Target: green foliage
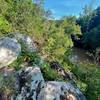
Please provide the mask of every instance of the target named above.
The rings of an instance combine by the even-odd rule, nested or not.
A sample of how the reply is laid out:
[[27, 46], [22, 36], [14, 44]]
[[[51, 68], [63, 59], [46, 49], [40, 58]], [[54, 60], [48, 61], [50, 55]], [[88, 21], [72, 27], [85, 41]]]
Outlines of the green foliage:
[[27, 49], [26, 45], [22, 42], [20, 40], [21, 46], [21, 53], [18, 57], [17, 60], [16, 60], [11, 64], [8, 66], [14, 68], [17, 70], [19, 70], [22, 66], [21, 65], [25, 62], [26, 62], [34, 66], [35, 65], [39, 65], [40, 59], [39, 54], [38, 56], [38, 52], [29, 52]]
[[0, 17], [0, 36], [1, 36], [5, 33], [7, 33], [11, 31], [11, 26], [8, 22], [7, 20], [2, 17]]
[[0, 17], [0, 24], [1, 28], [0, 26], [1, 33], [16, 32], [26, 33], [32, 36], [32, 37], [34, 36], [37, 41], [41, 36], [42, 38], [43, 28], [43, 22], [44, 16], [43, 18], [42, 13], [45, 11], [42, 8], [41, 4], [38, 4], [38, 5], [32, 2], [32, 0], [0, 0], [0, 12], [1, 10]]
[[82, 65], [74, 66], [73, 65], [72, 70], [75, 75], [76, 75], [77, 79], [77, 84], [80, 89], [84, 92], [88, 100], [99, 100], [100, 96], [99, 93], [100, 95], [100, 74], [99, 67], [95, 65], [87, 65], [89, 64], [84, 65], [80, 64]]
[[91, 11], [91, 13], [87, 11], [88, 14], [84, 13], [86, 14], [83, 14], [83, 16], [80, 16], [78, 20], [78, 24], [81, 25], [81, 29], [83, 33], [83, 38], [82, 36], [81, 42], [85, 43], [84, 44], [83, 48], [84, 46], [84, 48], [88, 48], [92, 50], [93, 51], [97, 50], [95, 49], [99, 47], [100, 47], [100, 7], [99, 7], [96, 9]]
[[69, 37], [62, 35], [64, 36], [59, 36], [59, 34], [54, 34], [56, 33], [50, 35], [53, 35], [49, 37], [46, 43], [45, 42], [43, 49], [42, 47], [43, 53], [44, 51], [46, 55], [47, 54], [49, 61], [50, 59], [53, 60], [59, 60], [60, 61], [63, 57], [68, 48], [68, 47], [72, 45], [72, 43], [70, 39], [67, 38]]
[[70, 34], [80, 34], [81, 33], [80, 28], [80, 26], [76, 24], [76, 17], [74, 16], [68, 16], [70, 17], [65, 17], [61, 18], [59, 25], [59, 27], [60, 27], [64, 28], [64, 32], [65, 34], [70, 36]]
[[67, 55], [70, 54], [70, 50], [69, 49], [73, 44], [71, 40], [70, 36], [72, 33], [77, 34], [75, 33], [80, 34], [80, 28], [77, 24], [76, 26], [76, 18], [71, 16], [69, 17], [65, 17], [60, 20], [53, 21], [49, 20], [48, 23], [50, 25], [46, 26], [49, 28], [47, 28], [48, 34], [46, 34], [44, 38], [45, 38], [44, 44], [43, 45], [41, 49], [42, 54], [46, 55], [47, 57], [46, 59], [50, 61], [56, 60], [57, 61], [61, 63], [62, 61], [63, 63], [63, 58], [66, 52]]
[[64, 80], [62, 79], [64, 78], [59, 75], [58, 74], [55, 70], [51, 69], [49, 63], [44, 63], [42, 67], [41, 66], [41, 70], [43, 74], [43, 76], [45, 80], [50, 80], [48, 81], [52, 80], [50, 81], [55, 80], [61, 80], [59, 81]]
[[100, 25], [98, 25], [98, 26], [92, 29], [91, 30], [91, 31], [84, 35], [83, 40], [83, 41], [86, 45], [84, 46], [90, 45], [93, 49], [97, 49], [95, 48], [100, 47]]
[[83, 11], [80, 15], [77, 21], [77, 23], [81, 26], [81, 30], [84, 35], [87, 31], [88, 33], [89, 27], [89, 23], [93, 16], [94, 18], [95, 14], [95, 11], [93, 11], [92, 6], [91, 4], [87, 5], [86, 5], [83, 10]]
[[[84, 9], [84, 13], [81, 15], [77, 21], [77, 23], [81, 26], [81, 30], [83, 34], [83, 37], [81, 38], [81, 42], [85, 43], [84, 44], [84, 48], [87, 48], [92, 50], [92, 52], [96, 50], [96, 49], [100, 47], [100, 7], [98, 7], [98, 8], [94, 10], [87, 8]], [[75, 75], [76, 75], [77, 79], [76, 84], [77, 82], [78, 87], [84, 92], [88, 100], [99, 100], [100, 98], [100, 73], [99, 69], [97, 65], [93, 65], [85, 64], [87, 65], [80, 64], [82, 65], [74, 66], [73, 65], [72, 70]], [[96, 55], [99, 57], [100, 57], [100, 55]]]

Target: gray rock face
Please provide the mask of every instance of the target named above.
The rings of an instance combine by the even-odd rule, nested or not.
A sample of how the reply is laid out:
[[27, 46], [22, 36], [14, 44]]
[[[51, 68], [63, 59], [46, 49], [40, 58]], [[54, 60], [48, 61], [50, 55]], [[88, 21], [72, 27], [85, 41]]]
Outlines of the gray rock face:
[[18, 82], [19, 80], [19, 92], [15, 98], [12, 97], [12, 100], [86, 100], [86, 99], [80, 90], [72, 85], [71, 83], [59, 82], [55, 81], [51, 81], [45, 82], [43, 78], [42, 74], [40, 70], [40, 68], [36, 67], [29, 67], [25, 69], [24, 69], [20, 72], [19, 73], [19, 77]]
[[14, 38], [18, 39], [16, 40], [21, 40], [26, 46], [29, 51], [32, 52], [36, 51], [36, 47], [32, 39], [30, 39], [32, 38], [27, 35], [18, 33], [15, 33], [14, 36]]
[[59, 82], [53, 81], [49, 81], [51, 82], [46, 82], [46, 88], [45, 86], [44, 91], [43, 89], [40, 95], [39, 100], [86, 100], [86, 99], [79, 89], [74, 87], [71, 83]]
[[44, 88], [45, 84], [42, 74], [39, 68], [38, 67], [32, 68], [34, 67], [29, 67], [23, 70], [19, 73], [19, 89], [20, 93], [17, 95], [16, 100], [38, 100], [38, 97], [42, 89]]
[[18, 43], [16, 39], [12, 39], [12, 38], [5, 37], [5, 38], [0, 39], [0, 67], [6, 66], [13, 62], [13, 61], [17, 59], [18, 56], [21, 51], [21, 47], [19, 43]]

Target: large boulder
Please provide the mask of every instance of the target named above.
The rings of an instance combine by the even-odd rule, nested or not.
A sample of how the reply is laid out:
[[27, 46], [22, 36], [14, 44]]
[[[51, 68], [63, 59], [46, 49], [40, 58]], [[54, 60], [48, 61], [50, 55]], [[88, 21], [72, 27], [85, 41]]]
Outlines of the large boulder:
[[[45, 84], [44, 79], [41, 72], [39, 67], [29, 67], [24, 69], [23, 69], [19, 72], [18, 79], [19, 83], [18, 81], [19, 86], [19, 90], [18, 88], [19, 94], [15, 97], [16, 99], [14, 100], [38, 100], [38, 97], [42, 89], [44, 88]], [[12, 98], [14, 99], [13, 96]]]
[[39, 100], [86, 100], [85, 96], [83, 95], [81, 91], [70, 83], [60, 82], [52, 81], [48, 81], [50, 82], [46, 82], [46, 86], [42, 91], [38, 99]]
[[3, 37], [5, 38], [0, 39], [0, 67], [6, 66], [10, 64], [15, 60], [16, 60], [21, 51], [21, 47], [19, 43], [18, 43], [16, 39], [14, 39], [7, 37]]

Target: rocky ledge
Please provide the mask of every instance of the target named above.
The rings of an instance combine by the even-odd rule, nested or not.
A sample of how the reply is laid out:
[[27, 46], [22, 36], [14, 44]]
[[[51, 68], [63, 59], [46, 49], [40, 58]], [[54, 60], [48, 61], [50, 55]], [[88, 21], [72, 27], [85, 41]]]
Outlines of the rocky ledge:
[[24, 68], [20, 71], [17, 74], [17, 80], [16, 84], [17, 86], [16, 91], [18, 91], [17, 93], [10, 96], [9, 99], [10, 100], [86, 100], [85, 96], [83, 95], [81, 91], [72, 84], [69, 82], [66, 83], [66, 82], [49, 81], [45, 81], [42, 75], [41, 71], [39, 67], [27, 67], [29, 68]]

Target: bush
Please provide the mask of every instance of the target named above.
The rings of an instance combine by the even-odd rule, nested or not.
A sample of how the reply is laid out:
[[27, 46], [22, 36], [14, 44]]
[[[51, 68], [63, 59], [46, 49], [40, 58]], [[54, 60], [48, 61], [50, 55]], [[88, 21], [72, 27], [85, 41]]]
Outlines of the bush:
[[35, 65], [39, 65], [40, 59], [39, 54], [38, 56], [38, 52], [29, 52], [29, 51], [26, 46], [22, 41], [19, 41], [21, 45], [21, 52], [17, 59], [18, 60], [15, 60], [11, 65], [10, 63], [9, 67], [12, 67], [16, 69], [17, 70], [19, 70], [21, 67], [21, 63], [22, 65], [25, 61], [26, 62], [30, 65], [34, 66]]
[[100, 74], [99, 67], [95, 65], [91, 65], [87, 64], [88, 65], [84, 65], [80, 64], [82, 65], [74, 66], [72, 68], [72, 72], [76, 75], [77, 79], [76, 81], [77, 85], [85, 94], [87, 98], [87, 100], [99, 100], [100, 96], [99, 93], [100, 95]]

